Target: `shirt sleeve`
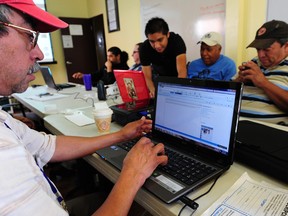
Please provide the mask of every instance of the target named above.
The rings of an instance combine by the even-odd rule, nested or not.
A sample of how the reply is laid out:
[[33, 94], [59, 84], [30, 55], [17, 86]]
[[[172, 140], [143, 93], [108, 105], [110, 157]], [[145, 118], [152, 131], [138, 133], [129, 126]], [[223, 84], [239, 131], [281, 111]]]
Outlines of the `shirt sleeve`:
[[231, 81], [236, 74], [237, 73], [236, 66], [236, 65], [233, 60], [227, 57], [226, 56], [227, 61], [226, 59], [226, 70], [224, 80], [229, 81]]
[[187, 51], [185, 43], [181, 36], [179, 34], [175, 34], [175, 33], [171, 32], [170, 34], [172, 34], [173, 33], [174, 35], [174, 37], [171, 36], [171, 42], [168, 42], [174, 44], [175, 48], [174, 46], [174, 52], [176, 53], [176, 57], [177, 56], [181, 54], [186, 54], [186, 50]]
[[8, 121], [7, 121], [10, 126], [12, 131], [17, 135], [21, 142], [25, 147], [34, 157], [37, 161], [38, 165], [42, 168], [43, 166], [49, 162], [53, 155], [56, 147], [56, 137], [55, 135], [47, 134], [43, 132], [39, 132], [31, 129], [25, 124], [11, 117]]
[[151, 62], [152, 64], [150, 57], [150, 53], [154, 50], [150, 50], [152, 49], [150, 44], [148, 40], [144, 41], [144, 42], [142, 46], [139, 55], [140, 53], [140, 61], [142, 65], [143, 66], [147, 66], [151, 65]]
[[188, 78], [192, 78], [193, 77], [198, 76], [199, 70], [199, 68], [203, 67], [204, 69], [204, 66], [201, 66], [201, 61], [203, 60], [199, 59], [197, 59], [195, 60], [190, 62], [189, 66], [188, 64], [187, 76]]

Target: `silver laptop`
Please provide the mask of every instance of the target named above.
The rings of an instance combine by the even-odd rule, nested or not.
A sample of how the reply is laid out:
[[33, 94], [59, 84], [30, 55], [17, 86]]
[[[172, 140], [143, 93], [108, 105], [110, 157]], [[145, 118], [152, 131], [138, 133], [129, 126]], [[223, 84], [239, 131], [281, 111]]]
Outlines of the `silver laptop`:
[[[145, 188], [166, 203], [170, 203], [177, 200], [182, 196], [202, 185], [206, 182], [215, 178], [227, 170], [233, 162], [235, 138], [239, 114], [242, 91], [242, 83], [207, 80], [187, 79], [163, 77], [159, 77], [156, 87], [155, 102], [152, 130], [152, 132], [146, 135], [156, 143], [161, 142], [165, 144], [165, 151], [168, 156], [170, 162], [165, 166], [159, 166], [151, 176], [146, 181], [144, 185]], [[112, 146], [95, 152], [109, 162], [121, 170], [123, 160], [127, 152], [125, 149], [129, 150], [129, 144], [133, 145], [134, 141], [131, 141]]]
[[55, 82], [51, 71], [49, 67], [47, 66], [41, 66], [40, 70], [46, 85], [51, 88], [58, 90], [61, 90], [65, 88], [75, 87], [77, 85], [67, 83], [57, 84]]

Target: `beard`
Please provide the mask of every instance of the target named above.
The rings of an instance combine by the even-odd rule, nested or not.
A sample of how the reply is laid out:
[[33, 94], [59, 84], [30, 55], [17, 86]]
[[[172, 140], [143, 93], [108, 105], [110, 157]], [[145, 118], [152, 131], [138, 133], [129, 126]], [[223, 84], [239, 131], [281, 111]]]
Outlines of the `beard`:
[[38, 62], [35, 62], [33, 66], [30, 67], [27, 71], [27, 72], [21, 81], [13, 86], [12, 85], [11, 94], [14, 93], [21, 93], [25, 91], [27, 90], [25, 89], [27, 89], [29, 85], [29, 81], [27, 81], [27, 76], [31, 75], [31, 74], [35, 73], [40, 70], [40, 66]]

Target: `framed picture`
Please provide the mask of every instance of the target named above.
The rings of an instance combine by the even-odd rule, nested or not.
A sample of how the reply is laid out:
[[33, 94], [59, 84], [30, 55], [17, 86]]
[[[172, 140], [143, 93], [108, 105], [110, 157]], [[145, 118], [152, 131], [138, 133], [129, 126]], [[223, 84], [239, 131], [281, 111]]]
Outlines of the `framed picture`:
[[118, 4], [118, 0], [106, 0], [106, 10], [107, 14], [108, 30], [110, 32], [119, 31], [120, 29], [119, 19]]

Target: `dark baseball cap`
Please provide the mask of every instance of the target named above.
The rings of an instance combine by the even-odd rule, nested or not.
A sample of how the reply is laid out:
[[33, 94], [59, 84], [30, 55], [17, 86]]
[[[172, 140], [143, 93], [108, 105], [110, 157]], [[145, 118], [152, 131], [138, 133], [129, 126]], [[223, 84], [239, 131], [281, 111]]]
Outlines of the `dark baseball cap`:
[[269, 47], [277, 40], [285, 38], [288, 38], [288, 25], [286, 22], [277, 20], [273, 20], [265, 23], [258, 29], [256, 33], [255, 40], [250, 44], [246, 47], [253, 47], [257, 49], [265, 49]]
[[36, 6], [33, 0], [0, 0], [0, 4], [6, 4], [32, 17], [35, 21], [36, 26], [35, 30], [39, 31], [40, 32], [49, 32], [54, 31], [60, 28], [65, 28], [69, 25], [68, 24], [54, 16], [47, 12]]

